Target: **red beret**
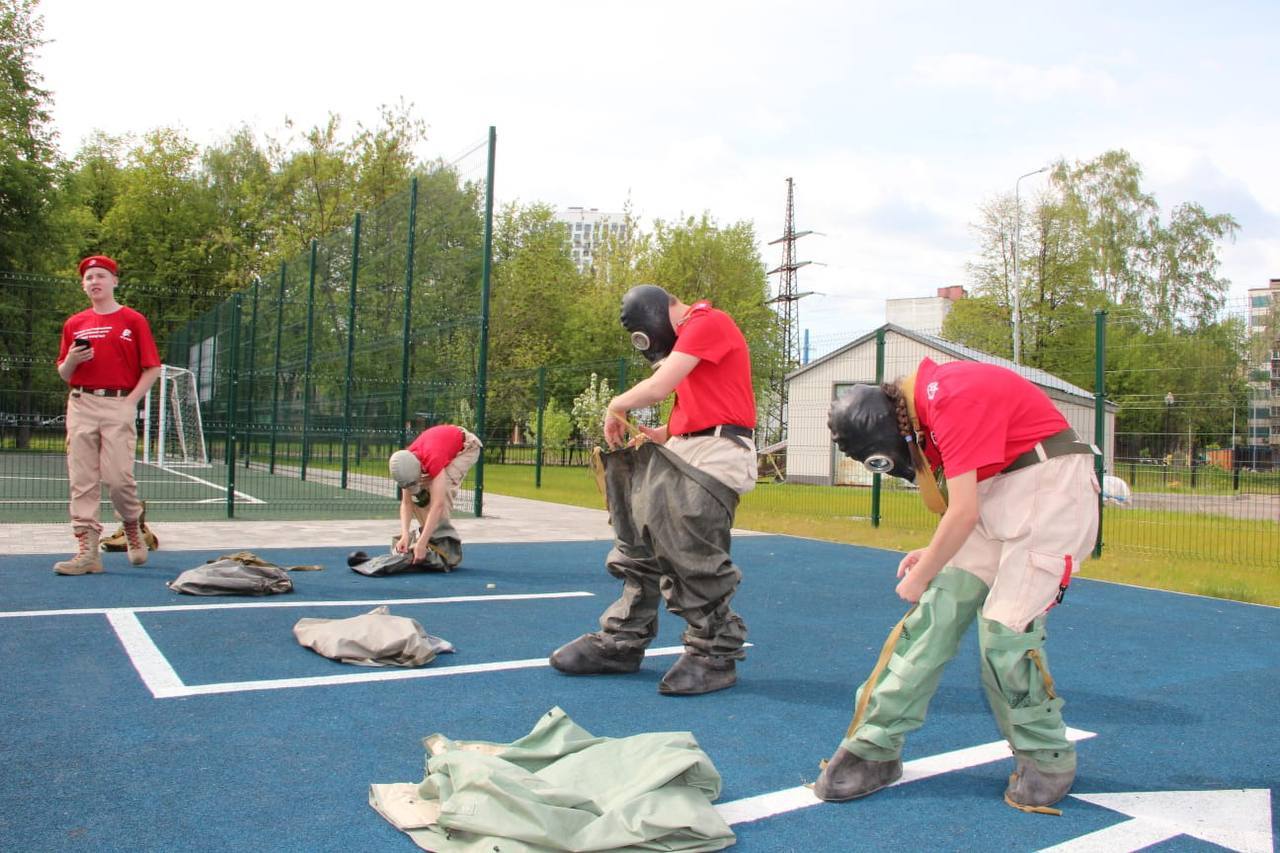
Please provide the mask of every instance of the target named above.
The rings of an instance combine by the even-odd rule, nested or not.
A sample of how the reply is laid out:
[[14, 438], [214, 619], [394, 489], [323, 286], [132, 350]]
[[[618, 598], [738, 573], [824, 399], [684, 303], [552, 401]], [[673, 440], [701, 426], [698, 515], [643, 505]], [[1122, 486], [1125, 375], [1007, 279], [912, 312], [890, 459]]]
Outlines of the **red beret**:
[[80, 276], [84, 275], [86, 270], [93, 267], [99, 267], [107, 270], [114, 276], [118, 276], [118, 263], [113, 259], [104, 255], [95, 255], [84, 258], [80, 263], [78, 268]]

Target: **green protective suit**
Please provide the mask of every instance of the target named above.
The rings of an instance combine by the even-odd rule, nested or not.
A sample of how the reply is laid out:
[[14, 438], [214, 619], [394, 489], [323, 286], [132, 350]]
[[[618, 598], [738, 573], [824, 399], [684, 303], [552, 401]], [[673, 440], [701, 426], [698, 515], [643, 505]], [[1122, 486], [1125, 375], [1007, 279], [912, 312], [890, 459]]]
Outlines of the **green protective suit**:
[[656, 635], [659, 607], [664, 599], [668, 609], [688, 622], [682, 639], [686, 649], [706, 656], [742, 659], [747, 626], [730, 605], [742, 575], [730, 557], [730, 532], [740, 496], [720, 480], [694, 467], [661, 446], [648, 441], [635, 448], [625, 448], [602, 455], [606, 496], [616, 542], [605, 560], [609, 572], [623, 581], [622, 595], [600, 616], [601, 631], [591, 635], [606, 653], [614, 654], [646, 648]]
[[[978, 616], [988, 591], [984, 583], [969, 572], [949, 566], [938, 574], [907, 618], [891, 657], [876, 682], [858, 729], [840, 745], [862, 759], [888, 761], [900, 758], [906, 734], [920, 727], [946, 664], [951, 660], [971, 623], [978, 617], [983, 686], [1001, 732], [1017, 754], [1030, 758], [1039, 768], [1053, 773], [1075, 768], [1075, 750], [1067, 740], [1061, 713], [1063, 701], [1054, 694], [1043, 647], [1046, 635], [1043, 616], [1032, 623], [1023, 633]], [[854, 705], [857, 709], [869, 684], [859, 687]]]
[[1074, 746], [1067, 740], [1061, 710], [1065, 702], [1054, 693], [1044, 646], [1046, 636], [1045, 617], [1034, 620], [1024, 632], [1013, 632], [1002, 624], [983, 618], [979, 619], [979, 642], [982, 652], [982, 680], [985, 691], [1001, 732], [1017, 755], [1031, 759], [1039, 769], [1049, 772], [1073, 771], [1077, 763]]
[[423, 849], [443, 853], [550, 853], [554, 851], [716, 851], [734, 844], [736, 837], [712, 804], [721, 791], [721, 776], [689, 732], [644, 733], [616, 739], [595, 736], [575, 724], [559, 707], [544, 714], [530, 733], [511, 743], [453, 741], [440, 733], [426, 738], [426, 775], [421, 783], [372, 784], [369, 804]]
[[[937, 575], [903, 624], [903, 631], [884, 670], [875, 684], [860, 727], [840, 745], [853, 754], [868, 760], [885, 761], [899, 759], [906, 734], [923, 725], [929, 702], [937, 688], [945, 666], [955, 654], [962, 638], [972, 623], [986, 597], [987, 587], [971, 573], [948, 566]], [[869, 685], [865, 683], [858, 689], [854, 707], [858, 707]]]

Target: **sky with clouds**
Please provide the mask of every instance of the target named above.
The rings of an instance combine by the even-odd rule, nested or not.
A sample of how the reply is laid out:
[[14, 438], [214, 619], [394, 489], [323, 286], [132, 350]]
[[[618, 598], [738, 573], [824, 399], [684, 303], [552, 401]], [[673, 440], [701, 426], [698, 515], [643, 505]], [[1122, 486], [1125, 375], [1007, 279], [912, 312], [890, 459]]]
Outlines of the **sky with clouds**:
[[[492, 0], [482, 3], [225, 0], [219, 3], [47, 0], [39, 8], [47, 41], [35, 64], [52, 96], [54, 124], [69, 155], [95, 129], [118, 135], [173, 125], [201, 144], [217, 143], [241, 125], [282, 137], [286, 117], [305, 129], [337, 112], [347, 128], [376, 122], [379, 105], [406, 101], [429, 126], [422, 156], [452, 159], [497, 128], [497, 201], [634, 210], [644, 223], [710, 213], [719, 223], [753, 222], [767, 269], [780, 263], [785, 207], [787, 177], [794, 178], [796, 229], [818, 232], [798, 242], [797, 259], [815, 262], [799, 272], [801, 326], [820, 338], [864, 331], [884, 321], [884, 299], [932, 295], [939, 286], [966, 283], [965, 265], [979, 249], [971, 226], [983, 201], [1012, 192], [1017, 177], [1055, 160], [1086, 161], [1114, 147], [1127, 149], [1144, 169], [1144, 186], [1166, 211], [1186, 200], [1237, 218], [1241, 233], [1220, 251], [1234, 301], [1280, 274], [1280, 50], [1280, 2], [1126, 2], [966, 3], [710, 0], [582, 3]], [[1036, 193], [1042, 175], [1022, 180], [1023, 197]]]

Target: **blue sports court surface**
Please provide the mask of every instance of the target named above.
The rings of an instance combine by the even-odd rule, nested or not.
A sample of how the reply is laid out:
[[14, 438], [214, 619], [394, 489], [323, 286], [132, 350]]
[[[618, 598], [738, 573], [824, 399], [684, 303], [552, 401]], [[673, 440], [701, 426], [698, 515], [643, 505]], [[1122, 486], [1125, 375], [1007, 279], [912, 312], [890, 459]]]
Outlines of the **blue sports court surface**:
[[[1077, 580], [1050, 620], [1050, 661], [1079, 750], [1080, 772], [1061, 817], [1021, 814], [1003, 803], [1002, 794], [1011, 763], [981, 693], [973, 631], [943, 680], [924, 727], [907, 741], [905, 778], [894, 787], [849, 804], [820, 804], [806, 787], [839, 742], [851, 715], [852, 695], [905, 606], [893, 596], [895, 553], [781, 536], [741, 536], [733, 549], [745, 578], [734, 605], [748, 623], [750, 648], [732, 690], [696, 697], [661, 697], [656, 684], [679, 650], [680, 620], [664, 612], [660, 636], [639, 674], [567, 677], [545, 665], [552, 649], [589, 629], [620, 588], [602, 566], [609, 541], [466, 544], [462, 567], [454, 573], [368, 578], [346, 568], [348, 550], [385, 550], [387, 539], [323, 548], [253, 549], [280, 565], [321, 564], [324, 571], [293, 574], [295, 593], [267, 598], [198, 598], [173, 594], [163, 582], [241, 544], [214, 551], [157, 551], [143, 568], [108, 554], [107, 574], [67, 578], [49, 572], [64, 542], [49, 542], [49, 555], [0, 556], [0, 850], [410, 851], [418, 849], [366, 803], [370, 783], [419, 781], [423, 774], [422, 737], [438, 732], [462, 740], [514, 741], [555, 705], [595, 735], [621, 737], [648, 731], [692, 731], [724, 779], [718, 806], [745, 851], [950, 850], [1273, 850], [1280, 771], [1280, 609]], [[339, 664], [299, 646], [290, 629], [302, 616], [349, 617], [383, 603], [458, 647], [420, 670], [374, 669]]]

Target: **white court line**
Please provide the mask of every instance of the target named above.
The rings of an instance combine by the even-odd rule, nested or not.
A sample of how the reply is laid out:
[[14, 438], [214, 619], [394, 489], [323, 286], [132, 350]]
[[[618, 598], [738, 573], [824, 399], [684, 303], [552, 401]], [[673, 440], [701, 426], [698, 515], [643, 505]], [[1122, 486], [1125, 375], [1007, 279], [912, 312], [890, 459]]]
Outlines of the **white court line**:
[[[547, 656], [533, 659], [498, 661], [487, 663], [413, 669], [380, 670], [338, 675], [205, 684], [188, 686], [180, 682], [177, 687], [157, 691], [145, 674], [143, 678], [157, 699], [239, 692], [337, 685], [385, 681], [392, 681], [538, 668], [550, 666]], [[679, 655], [684, 651], [683, 645], [648, 649], [645, 658]]]
[[[160, 466], [155, 466], [167, 473], [173, 475], [186, 478], [190, 480], [207, 486], [225, 493], [227, 490], [225, 486], [221, 486], [217, 484], [189, 474], [166, 467]], [[234, 496], [243, 498], [247, 503], [254, 504], [263, 504], [267, 502], [237, 490], [236, 489]]]
[[1070, 840], [1062, 844], [1042, 849], [1039, 853], [1115, 853], [1119, 851], [1138, 851], [1183, 833], [1164, 823], [1152, 821], [1128, 820]]
[[530, 600], [582, 597], [591, 597], [593, 593], [582, 591], [553, 593], [505, 594], [475, 595], [421, 598], [390, 598], [362, 600], [290, 601], [270, 601], [144, 606], [123, 608], [115, 607], [0, 612], [0, 618], [93, 615], [122, 611], [138, 613], [177, 612], [182, 611], [238, 609], [361, 606], [425, 604], [442, 604], [476, 602]]
[[170, 693], [181, 688], [183, 683], [168, 661], [132, 611], [125, 609], [106, 610], [106, 618], [116, 633], [128, 657], [153, 696]]
[[[147, 499], [148, 506], [157, 505], [202, 505], [212, 503], [225, 503], [225, 497], [219, 498], [214, 498], [183, 500], [171, 500]], [[55, 505], [62, 506], [69, 502], [65, 499], [18, 499], [13, 500], [0, 500], [0, 504], [43, 505]], [[237, 491], [237, 504], [262, 504], [267, 502]], [[111, 501], [104, 499], [99, 504], [104, 507], [111, 506]]]
[[[902, 777], [888, 787], [919, 781], [942, 774], [998, 761], [1011, 756], [1008, 743], [1003, 740], [904, 762]], [[728, 802], [714, 807], [729, 825], [745, 823], [825, 803], [807, 786], [796, 787]], [[1076, 742], [1094, 737], [1096, 733], [1067, 727], [1066, 734], [1069, 741]]]

